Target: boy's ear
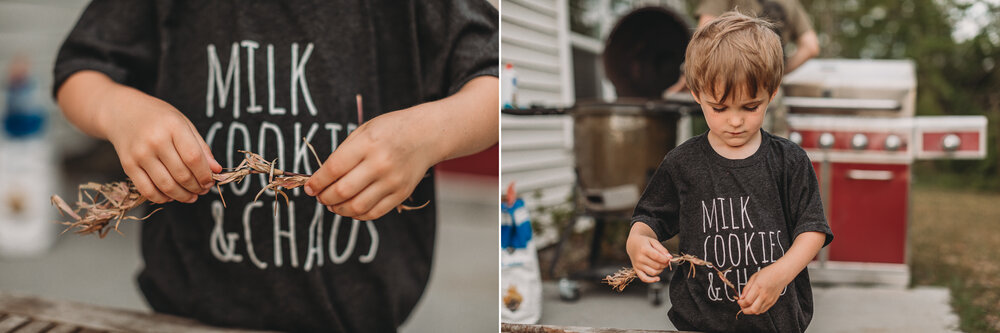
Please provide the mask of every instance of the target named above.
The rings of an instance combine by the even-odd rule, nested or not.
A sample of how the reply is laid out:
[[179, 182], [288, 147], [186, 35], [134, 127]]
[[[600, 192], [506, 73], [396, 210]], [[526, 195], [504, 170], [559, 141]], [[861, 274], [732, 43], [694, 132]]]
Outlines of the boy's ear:
[[773, 102], [773, 101], [777, 93], [780, 88], [780, 86], [774, 90], [771, 95], [768, 103]]
[[701, 104], [699, 97], [695, 92], [694, 90], [690, 90], [689, 88], [689, 91], [692, 95], [694, 99], [697, 104]]

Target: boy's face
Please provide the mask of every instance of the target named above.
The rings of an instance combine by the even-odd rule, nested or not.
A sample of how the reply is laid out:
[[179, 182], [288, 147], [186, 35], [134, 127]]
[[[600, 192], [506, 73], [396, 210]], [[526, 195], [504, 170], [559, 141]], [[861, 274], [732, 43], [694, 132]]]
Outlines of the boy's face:
[[[694, 96], [702, 109], [710, 130], [708, 135], [716, 138], [712, 141], [721, 142], [732, 148], [740, 148], [745, 146], [758, 136], [764, 119], [765, 111], [769, 102], [775, 96], [764, 89], [758, 89], [756, 96], [749, 96], [748, 89], [738, 89], [734, 89], [727, 100], [721, 101], [716, 96], [712, 96], [709, 92], [703, 91]], [[716, 91], [721, 92], [723, 88], [717, 88]]]

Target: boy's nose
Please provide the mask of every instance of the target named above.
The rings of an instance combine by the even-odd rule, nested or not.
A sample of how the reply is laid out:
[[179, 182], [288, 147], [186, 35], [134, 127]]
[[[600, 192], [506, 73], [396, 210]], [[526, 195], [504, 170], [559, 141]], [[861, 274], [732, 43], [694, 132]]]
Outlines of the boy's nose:
[[739, 127], [741, 126], [743, 122], [743, 118], [741, 117], [730, 117], [728, 120], [729, 124], [733, 127]]

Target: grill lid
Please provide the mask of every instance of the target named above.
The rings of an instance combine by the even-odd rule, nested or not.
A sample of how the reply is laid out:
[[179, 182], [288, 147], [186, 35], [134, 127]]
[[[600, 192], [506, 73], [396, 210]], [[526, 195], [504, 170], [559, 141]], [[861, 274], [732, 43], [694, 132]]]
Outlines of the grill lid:
[[785, 77], [783, 83], [786, 97], [784, 101], [792, 113], [861, 115], [885, 117], [913, 117], [915, 112], [915, 99], [916, 87], [915, 64], [910, 60], [867, 60], [845, 59], [813, 59]]

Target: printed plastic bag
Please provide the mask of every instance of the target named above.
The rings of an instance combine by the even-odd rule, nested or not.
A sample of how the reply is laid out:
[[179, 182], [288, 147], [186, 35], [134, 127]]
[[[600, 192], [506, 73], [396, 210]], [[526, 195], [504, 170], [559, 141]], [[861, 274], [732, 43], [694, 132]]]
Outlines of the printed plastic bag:
[[533, 324], [538, 322], [541, 316], [541, 305], [542, 285], [536, 249], [532, 237], [532, 229], [528, 210], [525, 206], [523, 200], [514, 198], [513, 183], [508, 189], [507, 200], [501, 204], [502, 215], [501, 228], [501, 321], [507, 323]]

